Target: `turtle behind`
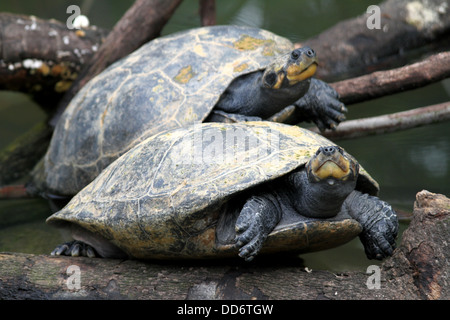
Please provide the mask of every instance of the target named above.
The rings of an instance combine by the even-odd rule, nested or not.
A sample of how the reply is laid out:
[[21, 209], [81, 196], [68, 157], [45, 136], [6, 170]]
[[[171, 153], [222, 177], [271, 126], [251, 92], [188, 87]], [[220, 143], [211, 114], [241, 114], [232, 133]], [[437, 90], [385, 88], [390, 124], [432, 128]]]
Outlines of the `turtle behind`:
[[[237, 81], [273, 66], [273, 72], [267, 74], [267, 86], [281, 86], [294, 81], [301, 97], [309, 87], [310, 96], [302, 102], [296, 102], [300, 109], [314, 119], [327, 123], [320, 114], [321, 110], [330, 113], [328, 126], [342, 121], [345, 108], [337, 98], [337, 93], [317, 79], [309, 80], [315, 69], [315, 53], [305, 48], [293, 50], [293, 44], [286, 39], [261, 29], [233, 26], [214, 26], [189, 30], [153, 40], [123, 59], [116, 62], [85, 85], [73, 99], [58, 122], [48, 151], [40, 166], [36, 168], [33, 182], [37, 189], [53, 195], [71, 197], [90, 182], [115, 159], [146, 138], [163, 131], [205, 121], [228, 121], [255, 120], [253, 114], [230, 118], [225, 105], [230, 93], [242, 87]], [[299, 69], [301, 74], [290, 79], [279, 72], [282, 65], [276, 63], [280, 58], [295, 60], [303, 57], [312, 64]], [[321, 108], [313, 109], [314, 99], [319, 99]], [[321, 92], [320, 98], [316, 98], [315, 92]], [[249, 85], [247, 80], [244, 94]], [[295, 73], [294, 65], [290, 70]], [[221, 107], [214, 111], [216, 105]]]

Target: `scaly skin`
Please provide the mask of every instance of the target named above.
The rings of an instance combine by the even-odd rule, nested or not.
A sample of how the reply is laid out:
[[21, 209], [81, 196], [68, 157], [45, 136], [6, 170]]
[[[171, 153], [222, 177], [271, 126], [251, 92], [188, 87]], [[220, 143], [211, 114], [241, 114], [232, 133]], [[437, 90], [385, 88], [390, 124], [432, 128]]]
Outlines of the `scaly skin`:
[[[338, 147], [331, 146], [319, 149], [315, 156], [311, 158], [304, 170], [292, 173], [284, 180], [288, 181], [283, 188], [251, 197], [244, 206], [236, 222], [236, 246], [240, 247], [239, 255], [247, 261], [251, 261], [258, 253], [269, 233], [275, 228], [283, 214], [280, 203], [282, 203], [284, 209], [295, 211], [300, 215], [315, 218], [330, 218], [343, 211], [359, 222], [363, 228], [360, 239], [365, 248], [366, 256], [370, 259], [382, 259], [391, 255], [395, 247], [395, 240], [398, 230], [398, 221], [395, 212], [390, 205], [376, 197], [354, 190], [359, 167], [353, 160], [344, 156], [344, 152]], [[326, 168], [325, 164], [332, 159], [336, 159], [336, 154], [341, 161], [348, 161], [348, 172], [342, 171], [335, 165], [336, 171], [331, 176], [319, 178], [321, 168]], [[322, 159], [318, 162], [314, 159]]]

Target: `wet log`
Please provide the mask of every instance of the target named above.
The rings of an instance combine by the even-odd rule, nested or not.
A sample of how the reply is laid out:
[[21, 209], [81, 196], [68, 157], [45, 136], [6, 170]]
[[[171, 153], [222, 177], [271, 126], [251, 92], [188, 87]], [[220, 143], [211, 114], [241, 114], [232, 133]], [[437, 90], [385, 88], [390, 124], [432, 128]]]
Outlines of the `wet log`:
[[129, 260], [95, 259], [9, 253], [0, 253], [0, 298], [5, 299], [251, 299], [295, 299], [434, 299], [448, 300], [450, 296], [450, 287], [447, 282], [450, 275], [447, 263], [450, 257], [450, 246], [448, 242], [450, 230], [450, 200], [443, 195], [422, 191], [417, 194], [412, 221], [402, 237], [401, 243], [392, 256], [384, 261], [379, 267], [375, 266], [367, 272], [344, 272], [337, 274], [324, 270], [308, 270], [303, 267], [300, 259], [258, 257], [252, 264], [233, 260], [204, 262], [145, 262]]
[[79, 73], [83, 65], [90, 59], [101, 44], [107, 33], [106, 31], [95, 27], [91, 27], [80, 30], [69, 30], [65, 24], [55, 20], [45, 20], [34, 17], [0, 12], [0, 90], [9, 90], [23, 92], [31, 95], [47, 112], [55, 109], [57, 103]]
[[[326, 137], [335, 140], [349, 139], [362, 137], [370, 135], [384, 134], [418, 127], [446, 121], [450, 121], [450, 102], [447, 102], [439, 104], [413, 109], [406, 111], [360, 119], [344, 121], [334, 130], [330, 130], [320, 133]], [[311, 128], [310, 130], [319, 133], [318, 128]]]
[[[418, 1], [404, 0], [386, 0], [379, 5], [379, 13], [376, 6], [369, 6], [368, 13], [364, 13], [358, 17], [343, 21], [328, 29], [317, 36], [296, 45], [308, 45], [316, 50], [321, 63], [316, 75], [324, 81], [332, 82], [365, 74], [378, 70], [391, 69], [408, 63], [424, 53], [439, 52], [450, 48], [450, 17], [448, 3], [440, 0], [422, 0]], [[376, 24], [379, 17], [379, 25]]]

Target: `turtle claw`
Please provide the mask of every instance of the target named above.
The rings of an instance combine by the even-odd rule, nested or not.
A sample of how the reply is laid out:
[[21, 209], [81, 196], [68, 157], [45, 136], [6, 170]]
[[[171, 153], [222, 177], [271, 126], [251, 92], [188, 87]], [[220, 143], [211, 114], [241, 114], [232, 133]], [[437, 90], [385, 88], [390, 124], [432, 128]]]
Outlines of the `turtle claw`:
[[[360, 210], [361, 213], [357, 219], [363, 226], [363, 231], [360, 235], [360, 239], [364, 246], [366, 256], [370, 259], [374, 259], [381, 260], [389, 256], [391, 256], [396, 246], [395, 240], [398, 232], [398, 221], [396, 213], [389, 204], [377, 198], [368, 195], [364, 195], [361, 197], [363, 205], [373, 209], [371, 210]], [[372, 206], [368, 205], [371, 201]]]
[[71, 256], [75, 257], [80, 256], [92, 258], [97, 256], [96, 255], [95, 250], [89, 245], [85, 243], [80, 241], [75, 240], [73, 241], [67, 242], [60, 245], [55, 248], [51, 253], [51, 255], [56, 256], [60, 256], [62, 255], [67, 256]]
[[264, 232], [263, 220], [261, 214], [258, 212], [255, 213], [252, 209], [254, 209], [251, 205], [244, 207], [236, 223], [236, 236], [235, 240], [236, 246], [240, 248], [239, 251], [239, 256], [247, 261], [251, 261], [257, 255], [261, 248], [267, 236], [266, 232]]
[[339, 99], [338, 93], [330, 86], [324, 82], [312, 77], [309, 91], [301, 98], [293, 104], [297, 107], [298, 111], [306, 121], [312, 121], [316, 124], [320, 131], [324, 131], [327, 129], [335, 130], [339, 123], [346, 119], [345, 113], [349, 111]]

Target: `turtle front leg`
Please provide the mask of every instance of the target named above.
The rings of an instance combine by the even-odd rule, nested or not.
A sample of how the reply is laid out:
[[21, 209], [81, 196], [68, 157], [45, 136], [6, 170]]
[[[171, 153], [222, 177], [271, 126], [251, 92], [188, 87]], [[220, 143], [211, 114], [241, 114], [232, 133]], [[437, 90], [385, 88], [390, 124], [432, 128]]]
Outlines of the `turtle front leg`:
[[348, 111], [344, 104], [340, 101], [338, 93], [330, 86], [326, 83], [320, 80], [312, 78], [310, 83], [310, 87], [307, 93], [293, 104], [297, 107], [296, 114], [300, 117], [300, 121], [313, 121], [322, 132], [326, 129], [335, 129], [339, 123], [346, 119], [345, 114]]
[[257, 255], [269, 233], [273, 230], [280, 220], [281, 214], [276, 198], [272, 195], [268, 194], [269, 195], [257, 196], [252, 196], [244, 205], [236, 222], [235, 228], [236, 232], [236, 236], [235, 240], [236, 246], [240, 247], [239, 252], [239, 256], [243, 258], [247, 261], [251, 261]]
[[391, 256], [396, 246], [395, 241], [398, 231], [398, 221], [396, 213], [389, 204], [376, 197], [361, 193], [357, 191], [353, 191], [346, 200], [344, 205], [348, 208], [350, 215], [362, 225], [363, 230], [359, 237], [365, 249], [366, 256], [370, 259], [376, 259], [381, 260], [386, 257]]
[[97, 256], [96, 255], [94, 248], [87, 244], [81, 241], [76, 240], [72, 240], [74, 241], [67, 242], [57, 246], [51, 253], [51, 255], [55, 255], [60, 256], [60, 255], [71, 256], [80, 256], [92, 258]]

